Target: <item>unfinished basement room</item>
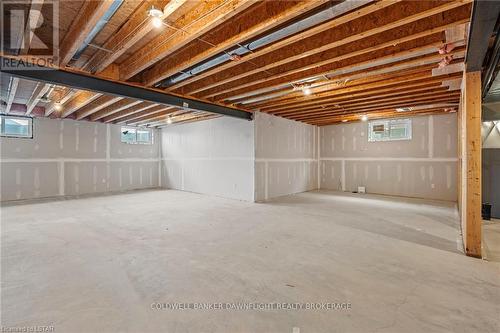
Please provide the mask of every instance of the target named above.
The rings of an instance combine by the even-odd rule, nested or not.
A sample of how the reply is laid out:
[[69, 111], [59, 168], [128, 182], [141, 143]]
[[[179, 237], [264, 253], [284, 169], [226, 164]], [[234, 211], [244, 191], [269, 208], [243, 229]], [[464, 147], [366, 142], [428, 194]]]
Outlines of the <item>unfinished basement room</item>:
[[57, 332], [280, 333], [383, 332], [406, 333], [499, 333], [500, 321], [500, 1], [471, 0], [2, 0], [0, 135], [1, 332]]

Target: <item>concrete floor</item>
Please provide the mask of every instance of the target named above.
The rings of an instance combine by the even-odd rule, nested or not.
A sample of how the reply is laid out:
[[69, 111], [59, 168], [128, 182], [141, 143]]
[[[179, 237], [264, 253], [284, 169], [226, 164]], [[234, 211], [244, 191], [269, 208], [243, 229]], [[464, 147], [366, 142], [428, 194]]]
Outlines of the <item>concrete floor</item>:
[[[118, 195], [5, 207], [1, 211], [2, 307], [2, 326], [54, 325], [55, 332], [301, 332], [500, 332], [500, 264], [466, 257], [457, 249], [458, 225], [455, 209], [451, 204], [377, 196], [314, 192], [285, 197], [266, 204], [255, 204], [175, 191], [147, 191]], [[322, 302], [344, 302], [352, 304], [350, 310], [151, 310], [153, 302], [223, 302], [280, 302], [293, 303]]]
[[500, 262], [500, 219], [491, 218], [493, 219], [489, 220], [483, 220], [482, 233], [483, 231], [483, 258], [489, 261]]

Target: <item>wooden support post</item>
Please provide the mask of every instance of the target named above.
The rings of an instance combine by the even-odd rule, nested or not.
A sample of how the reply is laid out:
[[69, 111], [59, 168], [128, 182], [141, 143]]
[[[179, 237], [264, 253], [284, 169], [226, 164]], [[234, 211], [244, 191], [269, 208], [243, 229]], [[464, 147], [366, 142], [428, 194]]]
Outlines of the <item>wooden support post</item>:
[[460, 128], [462, 133], [461, 136], [461, 181], [462, 185], [461, 192], [461, 213], [463, 241], [466, 255], [481, 258], [481, 236], [482, 231], [481, 200], [481, 71], [463, 73], [464, 77], [462, 91], [462, 101], [460, 118], [461, 122]]

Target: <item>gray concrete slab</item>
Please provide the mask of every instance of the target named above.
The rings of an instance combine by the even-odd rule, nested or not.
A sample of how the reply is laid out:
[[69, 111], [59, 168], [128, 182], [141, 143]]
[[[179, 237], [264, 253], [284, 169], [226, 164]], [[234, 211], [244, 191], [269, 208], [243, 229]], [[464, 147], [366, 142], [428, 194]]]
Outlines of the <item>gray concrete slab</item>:
[[[2, 326], [53, 325], [56, 332], [414, 332], [500, 332], [500, 264], [466, 257], [457, 248], [458, 226], [456, 208], [451, 203], [331, 192], [312, 192], [279, 198], [264, 204], [251, 203], [176, 191], [158, 190], [90, 198], [3, 207], [1, 212]], [[352, 304], [349, 310], [151, 310], [152, 303], [224, 302], [293, 303], [346, 302]]]

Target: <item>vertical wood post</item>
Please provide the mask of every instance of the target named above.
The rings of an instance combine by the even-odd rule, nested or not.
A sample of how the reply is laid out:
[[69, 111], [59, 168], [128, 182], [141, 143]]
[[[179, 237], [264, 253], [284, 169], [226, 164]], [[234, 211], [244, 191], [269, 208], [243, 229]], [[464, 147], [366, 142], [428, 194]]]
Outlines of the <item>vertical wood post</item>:
[[481, 170], [482, 166], [481, 161], [481, 71], [464, 73], [462, 96], [461, 114], [458, 116], [461, 120], [460, 129], [462, 133], [461, 138], [461, 172], [462, 174], [461, 203], [460, 207], [461, 211], [463, 239], [465, 251], [468, 256], [481, 257], [482, 216], [481, 215]]

